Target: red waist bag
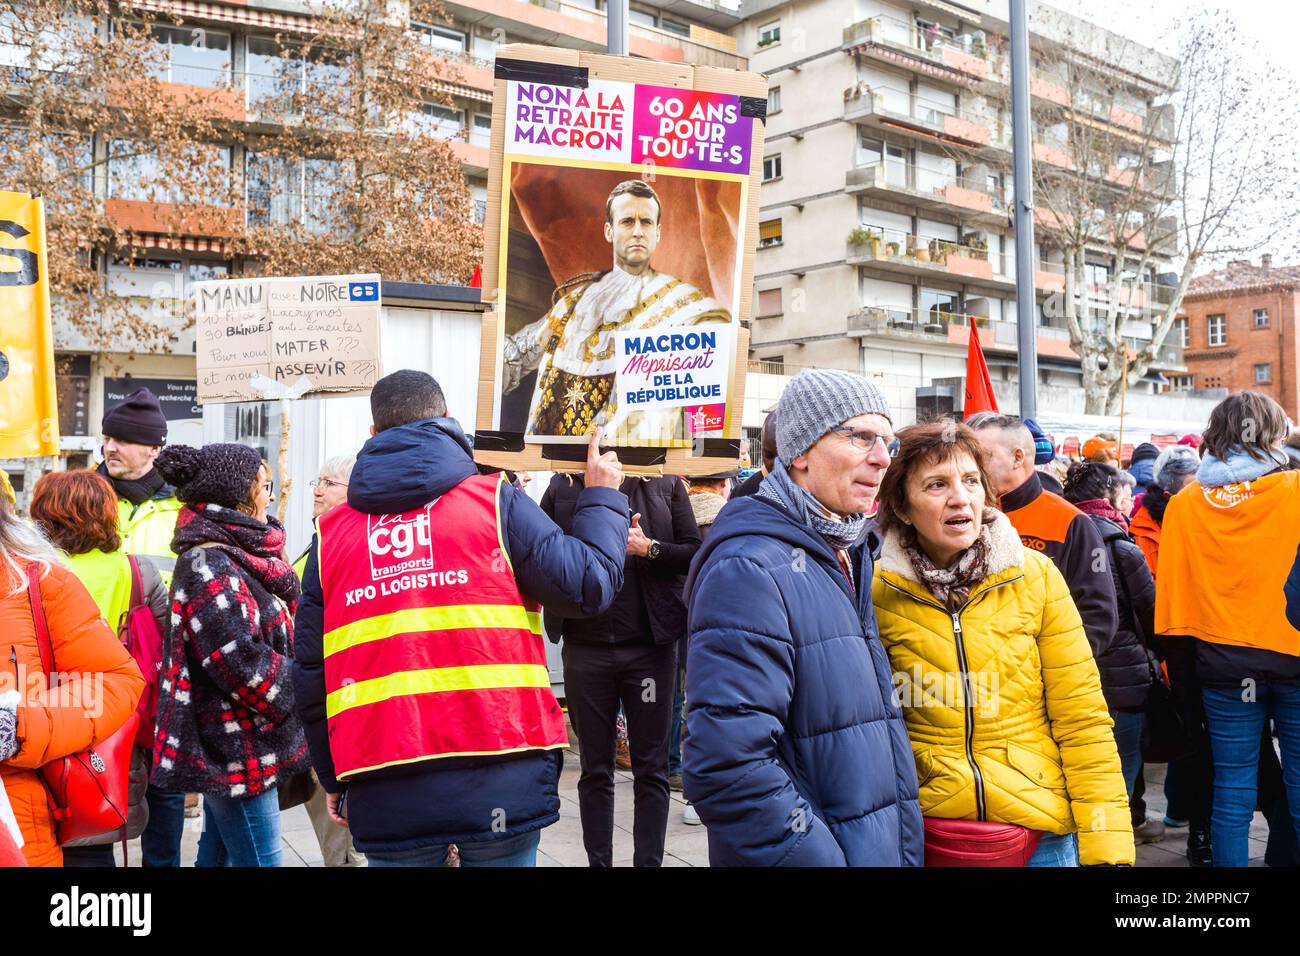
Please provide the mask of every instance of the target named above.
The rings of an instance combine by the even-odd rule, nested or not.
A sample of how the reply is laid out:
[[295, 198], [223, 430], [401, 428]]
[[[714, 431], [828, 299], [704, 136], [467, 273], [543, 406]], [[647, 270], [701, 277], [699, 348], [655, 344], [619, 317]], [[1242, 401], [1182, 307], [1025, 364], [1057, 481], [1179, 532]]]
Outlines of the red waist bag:
[[[84, 751], [54, 760], [40, 768], [38, 774], [46, 788], [48, 801], [55, 823], [59, 844], [116, 831], [127, 824], [130, 758], [139, 720], [138, 713], [133, 712], [124, 725], [106, 739]], [[56, 685], [53, 649], [40, 594], [38, 563], [32, 562], [28, 567], [28, 590], [41, 660], [52, 692]]]
[[1043, 833], [1017, 825], [973, 820], [953, 820], [925, 817], [924, 821], [925, 835], [925, 867], [1021, 867], [1026, 865], [1036, 848]]

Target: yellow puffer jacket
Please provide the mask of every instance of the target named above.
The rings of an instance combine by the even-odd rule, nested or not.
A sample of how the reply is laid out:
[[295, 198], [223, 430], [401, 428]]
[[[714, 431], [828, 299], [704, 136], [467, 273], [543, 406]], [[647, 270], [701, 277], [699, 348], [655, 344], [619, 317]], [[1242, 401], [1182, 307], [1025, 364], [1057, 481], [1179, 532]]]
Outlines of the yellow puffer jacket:
[[1024, 548], [1007, 518], [998, 511], [990, 529], [989, 573], [972, 591], [961, 611], [951, 615], [918, 579], [895, 531], [887, 536], [872, 588], [882, 640], [887, 647], [916, 762], [923, 815], [946, 819], [984, 819], [1059, 834], [1077, 831], [1080, 864], [1133, 864], [1135, 853], [1126, 789], [1097, 668], [1064, 578], [1048, 558]]

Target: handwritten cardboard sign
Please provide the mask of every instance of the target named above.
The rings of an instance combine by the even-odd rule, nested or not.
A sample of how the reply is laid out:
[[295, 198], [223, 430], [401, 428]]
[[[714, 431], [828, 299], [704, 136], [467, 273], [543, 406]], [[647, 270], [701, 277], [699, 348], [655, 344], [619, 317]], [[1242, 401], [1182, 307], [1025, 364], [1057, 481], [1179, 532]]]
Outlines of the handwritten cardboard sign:
[[200, 403], [296, 398], [316, 394], [366, 394], [381, 375], [379, 275], [354, 275], [200, 281], [194, 287], [198, 397]]

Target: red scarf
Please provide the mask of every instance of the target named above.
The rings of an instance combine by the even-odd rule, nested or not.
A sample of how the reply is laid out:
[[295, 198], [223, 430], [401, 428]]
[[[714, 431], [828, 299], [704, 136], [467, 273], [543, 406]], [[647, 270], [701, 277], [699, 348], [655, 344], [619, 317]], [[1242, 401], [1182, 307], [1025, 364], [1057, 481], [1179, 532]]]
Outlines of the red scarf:
[[1129, 525], [1129, 519], [1121, 513], [1117, 511], [1107, 499], [1101, 498], [1072, 502], [1076, 508], [1088, 515], [1098, 515], [1109, 519], [1118, 524], [1127, 533]]

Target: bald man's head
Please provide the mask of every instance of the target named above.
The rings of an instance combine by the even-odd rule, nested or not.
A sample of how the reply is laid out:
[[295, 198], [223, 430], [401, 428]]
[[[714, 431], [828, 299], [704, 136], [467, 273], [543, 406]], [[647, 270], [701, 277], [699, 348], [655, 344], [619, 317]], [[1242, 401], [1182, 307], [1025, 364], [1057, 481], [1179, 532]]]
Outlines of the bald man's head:
[[1021, 486], [1031, 475], [1034, 469], [1035, 447], [1033, 435], [1018, 416], [989, 413], [979, 413], [968, 420], [967, 424], [975, 431], [984, 452], [984, 465], [998, 495], [1003, 495]]

